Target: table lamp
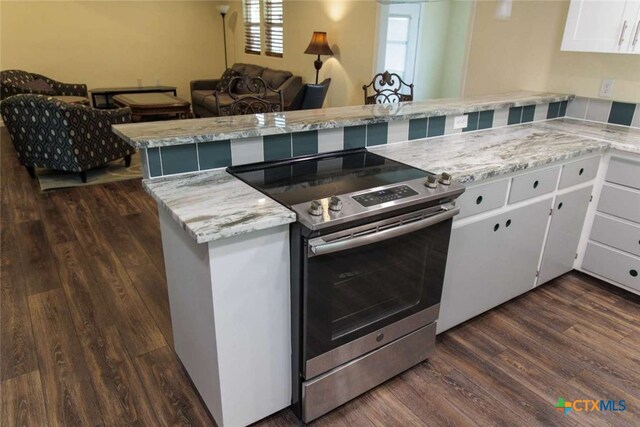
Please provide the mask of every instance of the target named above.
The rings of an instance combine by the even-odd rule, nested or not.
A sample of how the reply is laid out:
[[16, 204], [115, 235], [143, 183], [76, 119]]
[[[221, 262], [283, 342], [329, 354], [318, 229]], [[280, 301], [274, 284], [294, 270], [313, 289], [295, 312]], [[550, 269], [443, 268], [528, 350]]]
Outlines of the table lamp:
[[320, 60], [320, 55], [334, 55], [327, 41], [327, 37], [326, 32], [314, 32], [311, 40], [309, 45], [304, 53], [309, 54], [317, 55], [317, 59], [313, 62], [316, 70], [316, 84], [318, 84], [318, 75], [323, 63], [321, 59]]

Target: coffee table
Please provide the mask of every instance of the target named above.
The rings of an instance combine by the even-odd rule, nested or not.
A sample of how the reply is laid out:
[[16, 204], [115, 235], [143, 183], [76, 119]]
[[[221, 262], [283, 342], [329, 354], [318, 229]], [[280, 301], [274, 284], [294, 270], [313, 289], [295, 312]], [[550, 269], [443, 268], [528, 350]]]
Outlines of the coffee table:
[[[174, 86], [137, 86], [133, 87], [117, 87], [95, 88], [90, 90], [92, 100], [94, 108], [101, 108], [108, 109], [116, 107], [113, 102], [113, 96], [120, 94], [147, 93], [159, 92], [160, 93], [170, 93], [174, 96], [177, 96], [177, 88]], [[98, 102], [99, 97], [103, 102]]]
[[164, 93], [139, 93], [137, 94], [120, 94], [113, 97], [114, 103], [118, 106], [131, 108], [133, 117], [139, 121], [156, 118], [163, 119], [171, 118], [177, 115], [180, 118], [192, 118], [191, 103], [175, 96]]

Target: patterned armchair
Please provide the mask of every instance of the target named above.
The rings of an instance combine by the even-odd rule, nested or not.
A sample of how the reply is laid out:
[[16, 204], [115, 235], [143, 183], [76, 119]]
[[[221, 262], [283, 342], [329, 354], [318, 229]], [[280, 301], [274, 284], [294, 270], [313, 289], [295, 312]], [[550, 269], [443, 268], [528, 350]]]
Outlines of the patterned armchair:
[[52, 97], [29, 94], [23, 94], [10, 97], [0, 102], [0, 113], [7, 128], [21, 164], [25, 166], [33, 178], [35, 176], [34, 168], [39, 167], [65, 171], [80, 172], [82, 181], [86, 183], [86, 171], [102, 166], [111, 161], [124, 157], [126, 167], [130, 164], [131, 156], [136, 150], [112, 132], [111, 125], [131, 122], [131, 110], [127, 108], [111, 110], [103, 110], [77, 104], [69, 104]]
[[[71, 96], [78, 96], [87, 97], [87, 86], [84, 84], [76, 84], [64, 83], [54, 80], [42, 75], [20, 70], [6, 70], [0, 72], [0, 99], [4, 99], [10, 96], [27, 93], [46, 95]], [[52, 91], [46, 91], [42, 90], [25, 88], [23, 86], [35, 80], [42, 80], [52, 88]]]

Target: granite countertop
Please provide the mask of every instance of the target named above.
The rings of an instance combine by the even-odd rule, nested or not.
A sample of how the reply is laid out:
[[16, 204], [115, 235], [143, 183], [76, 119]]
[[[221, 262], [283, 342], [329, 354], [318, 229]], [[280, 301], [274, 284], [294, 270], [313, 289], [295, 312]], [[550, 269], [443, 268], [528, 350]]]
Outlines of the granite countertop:
[[531, 124], [526, 124], [469, 133], [459, 134], [424, 140], [418, 140], [370, 148], [371, 151], [381, 155], [433, 173], [448, 172], [455, 179], [464, 184], [476, 181], [573, 158], [592, 153], [605, 151], [611, 146], [608, 142], [600, 141], [585, 137], [537, 127]]
[[640, 128], [632, 128], [624, 126], [586, 121], [577, 119], [565, 118], [550, 120], [537, 123], [533, 127], [545, 129], [550, 129], [562, 132], [576, 135], [580, 135], [594, 139], [609, 142], [612, 149], [628, 152], [640, 154]]
[[202, 243], [269, 228], [294, 222], [297, 216], [293, 212], [222, 170], [211, 171], [143, 181], [144, 188], [198, 243]]
[[124, 124], [113, 126], [114, 132], [135, 148], [147, 148], [270, 135], [359, 125], [396, 120], [404, 120], [434, 116], [451, 115], [477, 111], [508, 108], [518, 106], [550, 103], [573, 99], [574, 95], [520, 91], [496, 95], [489, 95], [465, 98], [440, 99], [392, 104], [362, 105], [324, 109], [223, 117]]
[[[640, 129], [636, 129], [571, 119], [560, 119], [548, 121], [500, 128], [386, 145], [369, 149], [379, 154], [436, 173], [447, 171], [463, 184], [574, 158], [592, 153], [600, 153], [612, 148], [629, 152], [640, 153]], [[296, 218], [294, 213], [251, 187], [222, 170], [210, 171], [143, 181], [144, 187], [198, 243], [202, 243], [294, 222]]]

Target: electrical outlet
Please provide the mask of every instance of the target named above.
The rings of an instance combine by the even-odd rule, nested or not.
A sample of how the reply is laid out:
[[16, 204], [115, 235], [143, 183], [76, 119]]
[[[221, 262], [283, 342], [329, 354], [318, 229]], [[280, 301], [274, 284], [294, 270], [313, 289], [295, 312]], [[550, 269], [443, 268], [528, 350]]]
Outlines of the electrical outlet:
[[455, 129], [459, 129], [466, 128], [468, 125], [468, 115], [460, 115], [462, 116], [458, 116], [454, 117], [454, 123], [453, 128]]
[[605, 98], [611, 98], [612, 96], [613, 89], [614, 85], [614, 80], [610, 79], [603, 79], [601, 83], [600, 91], [599, 96]]

